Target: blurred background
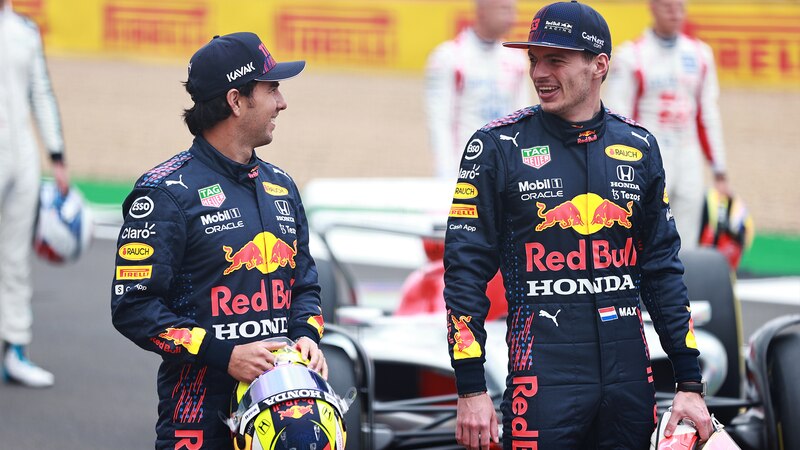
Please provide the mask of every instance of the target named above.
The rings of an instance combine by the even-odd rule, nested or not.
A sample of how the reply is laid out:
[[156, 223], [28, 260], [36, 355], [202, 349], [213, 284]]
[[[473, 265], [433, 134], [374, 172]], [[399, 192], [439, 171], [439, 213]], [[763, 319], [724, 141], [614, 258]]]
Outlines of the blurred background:
[[[121, 203], [140, 174], [190, 146], [192, 138], [181, 121], [181, 112], [191, 102], [181, 83], [186, 80], [186, 64], [192, 53], [215, 35], [247, 30], [258, 33], [277, 61], [307, 60], [305, 73], [280, 85], [289, 107], [278, 116], [274, 143], [259, 150], [259, 156], [287, 170], [302, 189], [318, 178], [426, 178], [434, 175], [434, 162], [429, 146], [424, 107], [424, 65], [431, 50], [469, 24], [474, 13], [472, 0], [13, 0], [13, 9], [34, 19], [41, 28], [50, 72], [62, 118], [68, 171], [101, 221], [121, 222]], [[800, 103], [800, 1], [691, 0], [688, 11], [689, 31], [713, 47], [722, 90], [720, 99], [731, 186], [747, 203], [755, 222], [757, 237], [739, 266], [739, 279], [781, 276], [791, 282], [780, 285], [781, 295], [775, 304], [743, 303], [744, 337], [767, 318], [800, 311], [800, 157], [797, 107]], [[46, 392], [0, 386], [0, 448], [105, 448], [128, 449], [152, 448], [155, 413], [155, 373], [159, 358], [138, 349], [111, 328], [108, 306], [115, 251], [114, 240], [96, 239], [89, 255], [66, 269], [37, 261], [35, 270], [33, 354], [57, 376], [56, 386]], [[615, 45], [639, 36], [650, 20], [646, 1], [597, 0], [590, 3], [608, 20]], [[532, 16], [546, 1], [518, 0], [518, 18], [509, 40], [526, 39]], [[758, 298], [766, 288], [749, 283], [750, 292], [738, 291], [741, 297]], [[386, 204], [399, 203], [399, 198], [386, 191]]]
[[[193, 52], [215, 35], [245, 30], [257, 32], [278, 61], [305, 59], [309, 64], [302, 76], [284, 83], [282, 90], [290, 107], [278, 117], [275, 142], [258, 155], [288, 170], [302, 189], [309, 180], [320, 177], [428, 177], [434, 173], [425, 120], [423, 68], [428, 54], [438, 43], [451, 38], [473, 19], [471, 0], [241, 0], [234, 2], [219, 0], [158, 1], [154, 0], [13, 0], [14, 9], [33, 18], [42, 28], [50, 71], [62, 115], [69, 173], [91, 202], [119, 219], [119, 205], [138, 175], [190, 145], [191, 137], [180, 119], [181, 110], [191, 103], [181, 84], [186, 78], [186, 63]], [[722, 91], [720, 99], [732, 188], [747, 202], [758, 232], [752, 249], [744, 256], [739, 272], [758, 275], [800, 274], [800, 154], [797, 150], [796, 105], [800, 104], [800, 0], [726, 1], [695, 0], [688, 3], [688, 31], [708, 43], [714, 50]], [[637, 37], [650, 22], [646, 1], [603, 1], [592, 4], [608, 20], [615, 44]], [[526, 38], [532, 16], [546, 2], [519, 0], [517, 21], [509, 40]]]

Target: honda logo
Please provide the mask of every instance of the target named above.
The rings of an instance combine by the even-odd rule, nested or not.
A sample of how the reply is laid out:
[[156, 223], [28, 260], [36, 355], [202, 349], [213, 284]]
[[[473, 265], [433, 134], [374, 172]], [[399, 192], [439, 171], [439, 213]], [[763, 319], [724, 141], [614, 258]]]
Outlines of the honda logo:
[[633, 182], [635, 177], [635, 173], [634, 168], [628, 165], [619, 165], [616, 170], [618, 179], [624, 182]]
[[276, 200], [274, 203], [280, 214], [286, 216], [290, 215], [290, 209], [288, 201], [284, 200]]

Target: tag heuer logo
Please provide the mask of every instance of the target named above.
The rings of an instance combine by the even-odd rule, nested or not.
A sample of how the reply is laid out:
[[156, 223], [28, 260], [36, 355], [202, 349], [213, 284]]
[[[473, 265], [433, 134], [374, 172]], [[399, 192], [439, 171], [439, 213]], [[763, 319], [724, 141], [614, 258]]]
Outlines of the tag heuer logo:
[[551, 161], [549, 146], [537, 146], [531, 148], [521, 149], [522, 161], [525, 164], [538, 169]]
[[226, 197], [219, 184], [216, 184], [211, 186], [205, 187], [198, 190], [198, 193], [201, 200], [201, 204], [208, 207], [220, 207], [223, 203], [225, 201]]

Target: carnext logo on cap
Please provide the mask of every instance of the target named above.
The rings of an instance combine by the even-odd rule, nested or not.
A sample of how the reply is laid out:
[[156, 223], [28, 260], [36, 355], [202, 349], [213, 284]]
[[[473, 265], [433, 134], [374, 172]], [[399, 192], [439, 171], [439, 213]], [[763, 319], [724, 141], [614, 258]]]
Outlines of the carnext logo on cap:
[[582, 32], [582, 38], [591, 43], [593, 47], [597, 48], [601, 48], [604, 44], [604, 40], [597, 37], [593, 35], [590, 35], [585, 32]]

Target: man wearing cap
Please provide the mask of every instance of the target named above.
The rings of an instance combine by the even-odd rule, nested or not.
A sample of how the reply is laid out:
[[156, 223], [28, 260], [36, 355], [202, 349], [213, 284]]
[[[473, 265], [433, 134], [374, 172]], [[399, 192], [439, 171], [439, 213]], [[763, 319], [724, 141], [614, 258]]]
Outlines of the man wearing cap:
[[258, 158], [254, 149], [272, 142], [277, 116], [288, 107], [279, 89], [279, 82], [300, 74], [306, 62], [277, 63], [259, 38], [254, 33], [236, 33], [214, 38], [191, 57], [185, 87], [195, 104], [184, 112], [184, 121], [195, 138], [191, 147], [141, 176], [123, 205], [124, 222], [119, 236], [111, 303], [113, 326], [138, 345], [163, 357], [158, 376], [159, 412], [156, 449], [223, 449], [232, 447], [231, 433], [219, 415], [228, 416], [234, 381], [250, 382], [273, 365], [275, 345], [262, 340], [285, 335], [295, 341], [303, 356], [310, 359], [309, 367], [327, 376], [327, 365], [318, 345], [323, 328], [316, 268], [308, 248], [308, 226], [297, 187], [285, 171]]
[[485, 449], [497, 436], [497, 418], [485, 385], [484, 366], [487, 351], [484, 321], [490, 304], [485, 294], [487, 282], [501, 269], [508, 303], [508, 342], [509, 373], [502, 405], [504, 449], [647, 448], [655, 423], [655, 392], [641, 317], [640, 298], [644, 301], [673, 366], [678, 387], [669, 429], [673, 431], [679, 419], [693, 420], [704, 440], [709, 436], [710, 420], [701, 392], [703, 386], [685, 286], [682, 280], [683, 267], [678, 257], [680, 243], [665, 193], [665, 177], [656, 139], [635, 122], [604, 110], [599, 89], [608, 71], [612, 45], [607, 23], [594, 9], [576, 2], [560, 2], [543, 7], [534, 17], [527, 42], [504, 42], [507, 47], [526, 49], [531, 63], [530, 76], [541, 103], [501, 118], [475, 132], [464, 151], [461, 168], [479, 167], [479, 175], [459, 182], [472, 185], [473, 198], [457, 195], [451, 209], [445, 247], [445, 297], [448, 319], [449, 350], [459, 393], [456, 439], [469, 449]]

